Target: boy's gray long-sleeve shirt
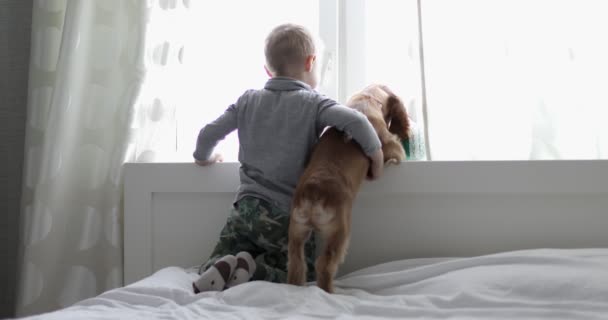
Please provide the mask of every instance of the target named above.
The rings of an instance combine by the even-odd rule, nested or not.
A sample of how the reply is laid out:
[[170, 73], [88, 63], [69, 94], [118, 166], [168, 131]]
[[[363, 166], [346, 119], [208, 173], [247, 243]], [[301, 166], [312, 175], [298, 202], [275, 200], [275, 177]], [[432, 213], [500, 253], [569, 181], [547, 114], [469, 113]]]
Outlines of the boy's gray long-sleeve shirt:
[[264, 89], [247, 91], [217, 119], [202, 128], [198, 136], [196, 149], [193, 155], [196, 160], [208, 160], [218, 142], [235, 129], [238, 129], [240, 173], [240, 183], [235, 202], [245, 196], [254, 196], [268, 201], [286, 212], [290, 210], [292, 196], [299, 178], [305, 168], [312, 150], [325, 127], [331, 126], [347, 133], [361, 146], [363, 151], [369, 156], [381, 147], [380, 140], [370, 123], [362, 113], [342, 105], [320, 94], [303, 82], [283, 77], [274, 77], [267, 82]]

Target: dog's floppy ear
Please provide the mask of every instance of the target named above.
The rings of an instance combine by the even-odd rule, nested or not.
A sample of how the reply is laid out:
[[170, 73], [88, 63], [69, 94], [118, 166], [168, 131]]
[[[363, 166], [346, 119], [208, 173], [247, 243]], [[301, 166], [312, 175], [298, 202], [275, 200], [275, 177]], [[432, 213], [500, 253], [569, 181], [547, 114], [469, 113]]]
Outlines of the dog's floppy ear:
[[409, 133], [410, 125], [408, 115], [405, 107], [403, 103], [400, 98], [395, 95], [391, 93], [387, 101], [388, 117], [389, 115], [390, 121], [389, 131], [392, 133], [397, 135], [400, 139], [404, 140], [409, 139]]

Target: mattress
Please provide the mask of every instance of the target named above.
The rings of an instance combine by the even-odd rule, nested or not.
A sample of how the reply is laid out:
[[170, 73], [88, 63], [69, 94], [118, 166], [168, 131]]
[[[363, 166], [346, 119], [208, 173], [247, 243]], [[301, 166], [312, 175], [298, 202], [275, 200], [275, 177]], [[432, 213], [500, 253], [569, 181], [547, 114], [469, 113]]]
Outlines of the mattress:
[[258, 281], [251, 282], [220, 292], [207, 292], [196, 295], [191, 291], [191, 282], [198, 277], [194, 272], [178, 267], [165, 268], [142, 280], [127, 286], [108, 291], [96, 297], [81, 301], [68, 308], [27, 318], [32, 319], [275, 319], [536, 319], [608, 319], [608, 249], [543, 249], [516, 251], [466, 258], [433, 258], [392, 261], [347, 274], [336, 281], [337, 289], [336, 294], [328, 294], [312, 284], [302, 287]]

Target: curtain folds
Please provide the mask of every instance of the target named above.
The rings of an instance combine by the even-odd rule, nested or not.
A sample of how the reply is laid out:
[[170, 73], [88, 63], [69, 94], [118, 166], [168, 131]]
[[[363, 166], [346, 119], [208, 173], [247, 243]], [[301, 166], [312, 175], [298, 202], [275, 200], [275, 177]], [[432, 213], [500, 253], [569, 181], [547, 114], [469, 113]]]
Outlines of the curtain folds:
[[140, 0], [103, 1], [81, 0], [34, 0], [27, 126], [23, 184], [21, 246], [21, 273], [19, 281], [18, 315], [23, 316], [58, 309], [122, 284], [122, 163], [136, 158], [138, 125], [134, 125], [134, 115], [145, 111], [150, 105], [141, 99], [140, 93], [146, 77], [146, 29], [152, 4]]

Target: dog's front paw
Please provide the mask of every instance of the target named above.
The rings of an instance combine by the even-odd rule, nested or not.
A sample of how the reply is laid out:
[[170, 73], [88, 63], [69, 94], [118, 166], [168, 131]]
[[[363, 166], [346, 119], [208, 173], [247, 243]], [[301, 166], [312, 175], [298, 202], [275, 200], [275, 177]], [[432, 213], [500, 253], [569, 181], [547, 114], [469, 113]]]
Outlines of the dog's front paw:
[[394, 158], [389, 158], [391, 159], [387, 159], [384, 164], [387, 165], [395, 165], [399, 164], [400, 161], [399, 160]]
[[405, 160], [405, 152], [402, 145], [396, 141], [392, 140], [382, 146], [384, 157], [385, 165], [393, 164], [396, 165]]

